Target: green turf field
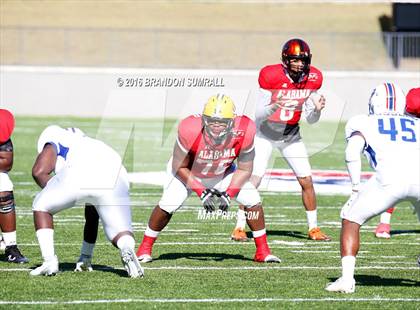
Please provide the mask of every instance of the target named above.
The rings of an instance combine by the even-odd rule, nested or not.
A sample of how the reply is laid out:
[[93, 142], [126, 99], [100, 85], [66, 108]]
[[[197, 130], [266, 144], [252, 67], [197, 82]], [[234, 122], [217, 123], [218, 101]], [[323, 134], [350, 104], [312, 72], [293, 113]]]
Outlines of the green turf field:
[[[14, 168], [10, 175], [14, 182], [18, 219], [18, 241], [24, 254], [30, 259], [30, 264], [19, 266], [0, 261], [0, 309], [19, 308], [150, 308], [169, 309], [226, 307], [232, 309], [255, 308], [278, 309], [325, 308], [344, 309], [355, 308], [420, 309], [420, 269], [415, 262], [420, 252], [420, 226], [408, 205], [402, 204], [393, 215], [392, 225], [394, 233], [391, 240], [377, 240], [372, 232], [377, 223], [375, 218], [362, 229], [362, 245], [356, 268], [357, 293], [350, 295], [335, 294], [324, 291], [326, 283], [340, 276], [339, 237], [340, 227], [339, 212], [346, 196], [318, 196], [320, 225], [334, 238], [329, 244], [306, 240], [306, 220], [299, 195], [283, 194], [268, 192], [262, 193], [269, 241], [273, 252], [283, 260], [279, 265], [266, 265], [253, 262], [254, 242], [236, 244], [228, 239], [234, 224], [234, 220], [197, 220], [197, 214], [201, 207], [197, 198], [190, 199], [187, 204], [172, 220], [157, 242], [153, 253], [156, 261], [145, 265], [145, 279], [130, 279], [125, 276], [117, 250], [108, 243], [101, 230], [94, 256], [94, 273], [76, 273], [72, 271], [81, 246], [83, 223], [83, 209], [79, 206], [55, 215], [55, 231], [56, 253], [60, 261], [60, 273], [54, 277], [29, 277], [29, 270], [42, 262], [32, 222], [31, 203], [38, 189], [31, 177], [31, 167], [35, 158], [37, 137], [46, 125], [54, 123], [64, 126], [77, 126], [95, 137], [99, 124], [98, 119], [50, 118], [18, 117], [14, 135], [15, 155]], [[105, 122], [102, 132], [106, 141], [122, 149], [127, 135], [132, 138], [128, 144], [125, 161], [129, 171], [163, 170], [173, 144], [173, 120], [163, 124], [149, 120], [135, 121], [136, 129], [132, 134], [130, 122], [121, 120]], [[320, 124], [321, 130], [313, 131], [308, 142], [310, 149], [319, 149], [311, 159], [313, 167], [319, 169], [344, 169], [343, 156], [343, 126], [330, 123]], [[161, 191], [158, 187], [134, 185], [131, 192], [133, 207], [133, 225], [137, 242], [141, 240], [150, 212], [159, 199]], [[283, 167], [281, 160], [274, 165]]]

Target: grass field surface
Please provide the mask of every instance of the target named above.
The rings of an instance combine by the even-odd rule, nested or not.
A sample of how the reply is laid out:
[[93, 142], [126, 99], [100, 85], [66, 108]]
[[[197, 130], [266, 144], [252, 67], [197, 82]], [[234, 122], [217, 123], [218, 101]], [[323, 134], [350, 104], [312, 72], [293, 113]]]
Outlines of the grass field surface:
[[[420, 248], [420, 225], [407, 204], [401, 204], [394, 214], [392, 221], [393, 234], [390, 240], [377, 240], [372, 233], [379, 219], [373, 219], [361, 228], [361, 246], [356, 269], [357, 293], [346, 295], [329, 293], [324, 290], [326, 284], [340, 275], [339, 233], [340, 225], [339, 212], [347, 196], [318, 196], [318, 219], [320, 226], [334, 239], [329, 243], [309, 241], [306, 237], [307, 224], [300, 195], [269, 192], [262, 193], [269, 241], [272, 251], [282, 259], [282, 264], [270, 265], [252, 262], [255, 249], [253, 242], [235, 243], [228, 240], [235, 220], [198, 220], [198, 211], [202, 208], [198, 199], [194, 197], [175, 215], [156, 243], [153, 255], [156, 259], [151, 264], [143, 264], [146, 276], [142, 279], [127, 278], [116, 249], [108, 242], [100, 230], [93, 261], [93, 273], [73, 273], [75, 262], [79, 256], [84, 220], [81, 205], [55, 215], [55, 249], [60, 262], [60, 273], [54, 277], [29, 277], [29, 270], [42, 262], [34, 230], [31, 207], [34, 196], [39, 190], [31, 177], [31, 169], [36, 153], [37, 137], [47, 124], [79, 127], [92, 136], [96, 135], [100, 122], [96, 119], [18, 117], [13, 140], [15, 148], [14, 168], [10, 175], [14, 183], [17, 206], [18, 242], [22, 251], [30, 260], [29, 264], [19, 266], [0, 261], [0, 308], [83, 308], [148, 308], [171, 309], [201, 308], [258, 309], [347, 309], [351, 308], [370, 309], [420, 309], [420, 269], [416, 263]], [[137, 120], [139, 133], [127, 144], [124, 140], [125, 121], [108, 121], [106, 142], [128, 146], [125, 161], [129, 171], [145, 171], [147, 166], [156, 171], [163, 170], [173, 145], [173, 120], [164, 125], [152, 120]], [[323, 124], [325, 135], [311, 136], [308, 145], [331, 140], [330, 144], [311, 157], [312, 167], [319, 169], [344, 169], [343, 156], [343, 124]], [[131, 193], [135, 241], [140, 242], [152, 209], [160, 198], [162, 188], [142, 185], [132, 185]], [[155, 141], [154, 136], [166, 137], [163, 144]], [[285, 167], [283, 161], [275, 161], [275, 167]], [[328, 132], [337, 132], [329, 139]], [[236, 204], [232, 208], [236, 212]]]

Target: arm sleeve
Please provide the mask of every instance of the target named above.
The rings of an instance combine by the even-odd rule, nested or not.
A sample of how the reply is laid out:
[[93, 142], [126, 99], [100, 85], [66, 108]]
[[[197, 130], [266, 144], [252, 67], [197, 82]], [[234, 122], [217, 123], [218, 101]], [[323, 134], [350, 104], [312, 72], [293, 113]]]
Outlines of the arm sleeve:
[[353, 188], [357, 188], [360, 183], [361, 169], [361, 154], [364, 148], [365, 144], [365, 140], [362, 135], [357, 134], [353, 134], [348, 140], [347, 146], [345, 152], [345, 159], [347, 167], [348, 173], [349, 173], [352, 185]]
[[321, 114], [321, 111], [315, 111], [315, 107], [316, 107], [314, 102], [315, 100], [319, 100], [320, 96], [317, 92], [313, 91], [311, 94], [305, 102], [304, 105], [304, 114], [306, 119], [309, 124], [312, 124], [318, 122]]
[[0, 152], [13, 152], [13, 144], [11, 140], [12, 139], [10, 139], [3, 143], [0, 143]]
[[256, 108], [256, 112], [255, 116], [256, 118], [256, 122], [258, 123], [264, 120], [275, 111], [272, 110], [271, 99], [272, 95], [270, 91], [262, 88], [260, 88], [260, 89], [257, 96]]

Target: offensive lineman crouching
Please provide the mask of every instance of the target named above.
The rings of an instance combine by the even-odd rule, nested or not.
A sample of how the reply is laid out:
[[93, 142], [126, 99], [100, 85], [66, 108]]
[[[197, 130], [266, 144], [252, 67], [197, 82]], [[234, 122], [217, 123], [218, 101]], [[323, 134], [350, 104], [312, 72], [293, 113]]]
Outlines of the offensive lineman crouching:
[[[73, 128], [64, 129], [57, 126], [49, 126], [42, 133], [38, 141], [38, 156], [32, 170], [33, 177], [42, 190], [36, 197], [33, 203], [34, 222], [43, 260], [43, 264], [29, 273], [33, 276], [46, 275], [55, 275], [58, 271], [58, 260], [54, 250], [54, 240], [53, 215], [60, 211], [74, 206], [77, 200], [83, 200], [91, 204], [88, 208], [94, 207], [102, 221], [105, 233], [114, 246], [120, 250], [121, 260], [129, 276], [133, 278], [141, 277], [144, 273], [135, 255], [134, 248], [135, 244], [131, 226], [131, 214], [129, 194], [129, 186], [126, 169], [123, 167], [121, 157], [110, 147], [101, 141], [87, 137], [79, 129]], [[85, 264], [83, 257], [84, 252], [82, 247], [81, 263], [89, 270], [89, 264]], [[96, 235], [91, 242], [95, 243]], [[90, 254], [93, 250], [93, 243], [91, 249]], [[50, 175], [55, 172], [54, 176]]]
[[[179, 209], [193, 190], [201, 200], [204, 207], [208, 212], [214, 212], [217, 206], [220, 210], [225, 211], [229, 208], [231, 199], [234, 198], [248, 210], [259, 214], [257, 218], [247, 219], [248, 224], [252, 231], [256, 246], [255, 261], [260, 262], [280, 262], [279, 258], [271, 254], [267, 242], [263, 210], [260, 197], [257, 190], [249, 181], [252, 171], [254, 152], [255, 123], [246, 116], [236, 116], [234, 103], [227, 95], [217, 95], [210, 98], [204, 107], [203, 114], [190, 116], [181, 121], [178, 128], [178, 137], [174, 147], [173, 158], [169, 161], [167, 169], [167, 178], [165, 182], [163, 195], [159, 203], [152, 212], [143, 240], [137, 252], [137, 256], [141, 262], [152, 262], [152, 247], [159, 234], [169, 222], [173, 214]], [[237, 159], [237, 169], [235, 170], [234, 160]]]

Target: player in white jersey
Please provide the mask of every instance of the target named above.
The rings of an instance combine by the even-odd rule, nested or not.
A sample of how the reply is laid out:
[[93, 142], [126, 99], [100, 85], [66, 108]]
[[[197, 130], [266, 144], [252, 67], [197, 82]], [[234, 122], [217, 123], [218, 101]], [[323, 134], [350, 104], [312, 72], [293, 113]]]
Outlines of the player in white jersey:
[[122, 262], [130, 277], [143, 277], [143, 271], [135, 255], [134, 248], [135, 244], [131, 224], [131, 214], [127, 173], [122, 164], [121, 157], [110, 147], [101, 141], [85, 136], [81, 130], [73, 128], [64, 129], [58, 126], [49, 126], [42, 133], [38, 141], [38, 155], [32, 170], [33, 177], [42, 190], [35, 198], [33, 204], [34, 222], [43, 260], [43, 264], [29, 273], [34, 276], [41, 275], [55, 275], [58, 271], [58, 260], [54, 250], [54, 244], [53, 215], [60, 211], [74, 206], [77, 201], [83, 201], [93, 205], [96, 209], [102, 222], [106, 236], [120, 251]]
[[[354, 273], [356, 257], [360, 245], [359, 236], [360, 226], [373, 217], [383, 212], [400, 201], [407, 200], [412, 202], [416, 209], [420, 221], [420, 181], [419, 170], [420, 128], [419, 119], [410, 115], [401, 114], [405, 109], [405, 97], [399, 87], [391, 83], [386, 83], [377, 87], [374, 91], [369, 102], [369, 115], [359, 115], [349, 119], [345, 130], [347, 142], [346, 153], [346, 162], [353, 185], [353, 193], [341, 212], [342, 223], [341, 238], [342, 276], [334, 282], [327, 285], [326, 290], [336, 292], [353, 293], [355, 289]], [[363, 187], [359, 187], [361, 164], [360, 156], [363, 151], [367, 157], [371, 165], [376, 172]], [[397, 92], [401, 92], [400, 96], [392, 95]]]
[[[385, 212], [381, 214], [379, 223], [375, 230], [375, 236], [378, 238], [383, 238], [387, 239], [391, 238], [391, 218], [394, 211], [394, 207], [391, 207]], [[420, 107], [420, 87], [418, 88], [414, 88], [409, 91], [406, 96], [406, 112], [410, 114], [415, 115], [415, 111]]]

